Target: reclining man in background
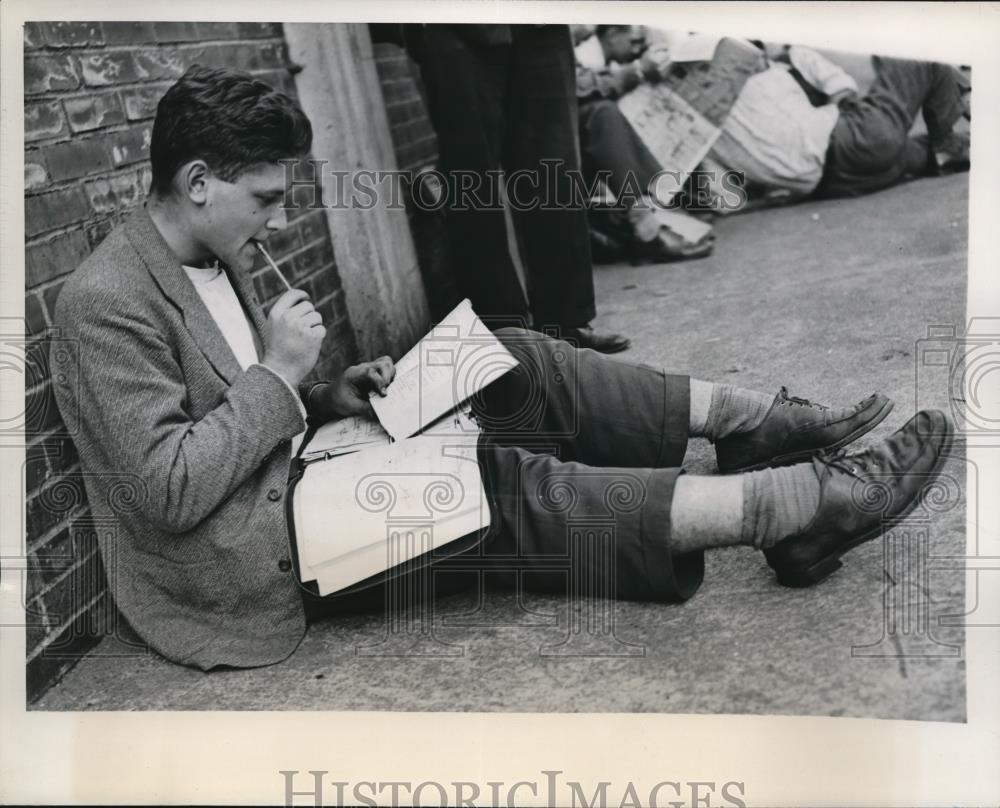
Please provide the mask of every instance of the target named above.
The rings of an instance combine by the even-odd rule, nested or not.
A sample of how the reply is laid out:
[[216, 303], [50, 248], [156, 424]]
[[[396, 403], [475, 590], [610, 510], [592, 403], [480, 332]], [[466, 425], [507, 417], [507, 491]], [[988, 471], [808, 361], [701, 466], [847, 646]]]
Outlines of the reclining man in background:
[[[962, 116], [970, 117], [967, 104], [968, 82], [955, 68], [942, 64], [873, 56], [875, 79], [867, 95], [859, 97], [856, 81], [840, 67], [808, 47], [760, 45], [772, 60], [768, 68], [747, 80], [704, 167], [743, 172], [747, 181], [767, 189], [781, 189], [793, 195], [851, 196], [883, 189], [908, 176], [925, 176], [968, 167], [969, 136], [952, 129]], [[915, 120], [922, 110], [928, 137], [909, 137]]]
[[[663, 205], [650, 201], [654, 181], [664, 170], [619, 108], [615, 101], [644, 82], [657, 82], [666, 76], [670, 65], [669, 51], [662, 44], [648, 47], [643, 26], [601, 25], [591, 34], [578, 25], [576, 35], [581, 37], [575, 48], [577, 63], [577, 90], [582, 167], [589, 186], [602, 171], [615, 198], [628, 206], [627, 217], [631, 233], [630, 253], [635, 261], [669, 262], [704, 257], [710, 254], [714, 246], [714, 236], [710, 231], [696, 241], [688, 241], [679, 233], [671, 230], [657, 214]], [[684, 216], [678, 212], [669, 212], [670, 217]]]
[[[147, 203], [107, 237], [66, 282], [57, 303], [56, 322], [73, 350], [52, 353], [57, 402], [79, 452], [93, 515], [118, 529], [99, 533], [116, 605], [142, 638], [170, 660], [207, 669], [221, 665], [245, 667], [279, 662], [295, 651], [310, 619], [338, 601], [336, 594], [321, 602], [300, 589], [291, 564], [285, 502], [292, 439], [304, 429], [306, 412], [320, 421], [367, 411], [369, 392], [384, 392], [395, 372], [388, 357], [349, 368], [339, 380], [302, 384], [317, 361], [325, 327], [303, 291], [284, 292], [265, 317], [249, 279], [259, 244], [286, 224], [283, 202], [292, 178], [279, 161], [309, 155], [312, 126], [295, 101], [244, 73], [193, 66], [162, 96], [151, 139], [152, 187]], [[947, 453], [952, 431], [941, 412], [921, 412], [894, 434], [863, 452], [836, 451], [880, 424], [893, 405], [877, 394], [852, 407], [830, 410], [790, 396], [758, 393], [616, 361], [530, 331], [503, 328], [497, 333], [521, 365], [486, 388], [475, 404], [482, 427], [479, 461], [491, 515], [491, 528], [455, 558], [487, 567], [498, 559], [538, 574], [531, 584], [561, 590], [564, 577], [538, 570], [566, 551], [568, 513], [545, 500], [547, 480], [572, 488], [583, 508], [611, 507], [616, 520], [614, 561], [607, 569], [582, 546], [570, 547], [590, 578], [615, 574], [606, 586], [620, 598], [666, 601], [689, 598], [701, 583], [705, 548], [743, 544], [762, 549], [782, 584], [798, 587], [818, 582], [840, 566], [839, 556], [886, 530], [915, 504]], [[691, 435], [713, 440], [722, 476], [682, 475], [680, 467]], [[112, 490], [124, 477], [142, 483], [136, 497], [119, 508]], [[884, 494], [884, 508], [864, 508], [867, 484]], [[559, 448], [558, 457], [529, 448], [540, 437]], [[624, 486], [629, 496], [609, 496], [609, 483]]]

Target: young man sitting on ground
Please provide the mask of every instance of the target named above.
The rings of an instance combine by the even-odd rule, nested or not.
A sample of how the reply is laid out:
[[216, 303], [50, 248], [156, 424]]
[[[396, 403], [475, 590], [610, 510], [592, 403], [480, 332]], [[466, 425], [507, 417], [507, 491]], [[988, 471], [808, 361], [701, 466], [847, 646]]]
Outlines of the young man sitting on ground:
[[[152, 186], [148, 201], [109, 236], [66, 282], [57, 304], [56, 322], [74, 351], [53, 353], [57, 401], [78, 448], [94, 517], [118, 529], [99, 533], [113, 598], [140, 637], [170, 660], [199, 667], [264, 665], [282, 660], [295, 651], [318, 604], [300, 589], [290, 563], [284, 499], [292, 438], [304, 430], [306, 415], [326, 420], [364, 411], [371, 391], [385, 391], [395, 372], [388, 357], [349, 368], [339, 380], [302, 385], [317, 359], [326, 328], [303, 291], [285, 292], [265, 316], [249, 282], [258, 244], [286, 225], [283, 203], [291, 178], [279, 161], [309, 154], [312, 127], [295, 102], [257, 79], [229, 70], [192, 67], [169, 89], [159, 103], [151, 141]], [[921, 412], [895, 433], [862, 452], [842, 449], [884, 420], [892, 403], [876, 393], [853, 407], [827, 409], [780, 392], [777, 396], [703, 382], [646, 366], [617, 362], [534, 332], [506, 328], [497, 334], [521, 364], [486, 389], [476, 403], [482, 429], [479, 458], [492, 524], [459, 559], [476, 564], [518, 564], [541, 586], [557, 585], [541, 570], [566, 551], [567, 511], [551, 507], [545, 485], [555, 479], [572, 488], [584, 509], [610, 503], [615, 519], [614, 563], [604, 570], [596, 557], [573, 558], [593, 576], [608, 575], [616, 597], [664, 601], [690, 598], [702, 580], [704, 549], [741, 544], [762, 549], [781, 583], [794, 587], [817, 583], [838, 567], [843, 553], [878, 535], [912, 507], [947, 452], [952, 430], [941, 412]], [[680, 468], [689, 436], [714, 441], [721, 476], [682, 475]], [[861, 493], [870, 484], [885, 494], [882, 508], [867, 508]], [[114, 490], [125, 479], [137, 496], [124, 503]], [[632, 492], [625, 499], [608, 496], [609, 487], [620, 484]], [[558, 456], [531, 448], [540, 441], [558, 449]]]

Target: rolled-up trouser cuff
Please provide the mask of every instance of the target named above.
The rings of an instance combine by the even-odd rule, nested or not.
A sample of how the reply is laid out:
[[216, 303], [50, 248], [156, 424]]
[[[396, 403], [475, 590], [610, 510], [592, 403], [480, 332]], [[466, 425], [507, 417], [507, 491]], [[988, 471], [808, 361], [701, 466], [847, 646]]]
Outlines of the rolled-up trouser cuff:
[[648, 580], [652, 590], [651, 597], [656, 600], [683, 601], [691, 597], [701, 585], [704, 575], [704, 552], [700, 550], [681, 554], [672, 554], [671, 549], [671, 510], [676, 480], [683, 470], [676, 468], [654, 469], [648, 478], [646, 501], [641, 511], [640, 526], [641, 546]]

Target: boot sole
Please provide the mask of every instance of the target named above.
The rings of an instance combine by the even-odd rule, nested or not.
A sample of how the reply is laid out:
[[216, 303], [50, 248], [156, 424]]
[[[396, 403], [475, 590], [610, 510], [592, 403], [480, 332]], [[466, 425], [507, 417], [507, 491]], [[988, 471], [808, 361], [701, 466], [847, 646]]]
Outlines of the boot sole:
[[894, 401], [888, 399], [886, 404], [875, 416], [841, 439], [833, 443], [816, 449], [804, 450], [777, 456], [758, 463], [730, 470], [719, 471], [723, 474], [737, 474], [790, 465], [809, 460], [820, 452], [837, 450], [851, 443], [866, 434], [880, 424], [890, 413], [894, 407]]
[[803, 588], [817, 584], [842, 567], [841, 559], [843, 555], [861, 545], [883, 534], [908, 517], [927, 495], [927, 484], [936, 478], [947, 459], [954, 442], [954, 428], [947, 422], [948, 431], [935, 464], [927, 474], [928, 479], [917, 496], [898, 514], [842, 546], [833, 552], [805, 568], [792, 573], [775, 571], [778, 583], [789, 588]]

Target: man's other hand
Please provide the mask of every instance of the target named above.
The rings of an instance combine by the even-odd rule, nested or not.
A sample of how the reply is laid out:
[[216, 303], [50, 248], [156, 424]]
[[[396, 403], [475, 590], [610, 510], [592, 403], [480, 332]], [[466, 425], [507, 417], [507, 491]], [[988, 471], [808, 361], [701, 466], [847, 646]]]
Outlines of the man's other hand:
[[395, 367], [391, 357], [384, 356], [372, 361], [349, 367], [341, 377], [316, 392], [316, 397], [320, 399], [318, 403], [321, 411], [342, 417], [352, 415], [373, 414], [368, 395], [373, 392], [384, 397], [395, 375]]
[[261, 363], [282, 376], [293, 386], [297, 385], [312, 369], [316, 363], [326, 330], [322, 322], [322, 317], [316, 310], [305, 291], [294, 289], [286, 292], [275, 302], [269, 314], [264, 331], [264, 354]]

